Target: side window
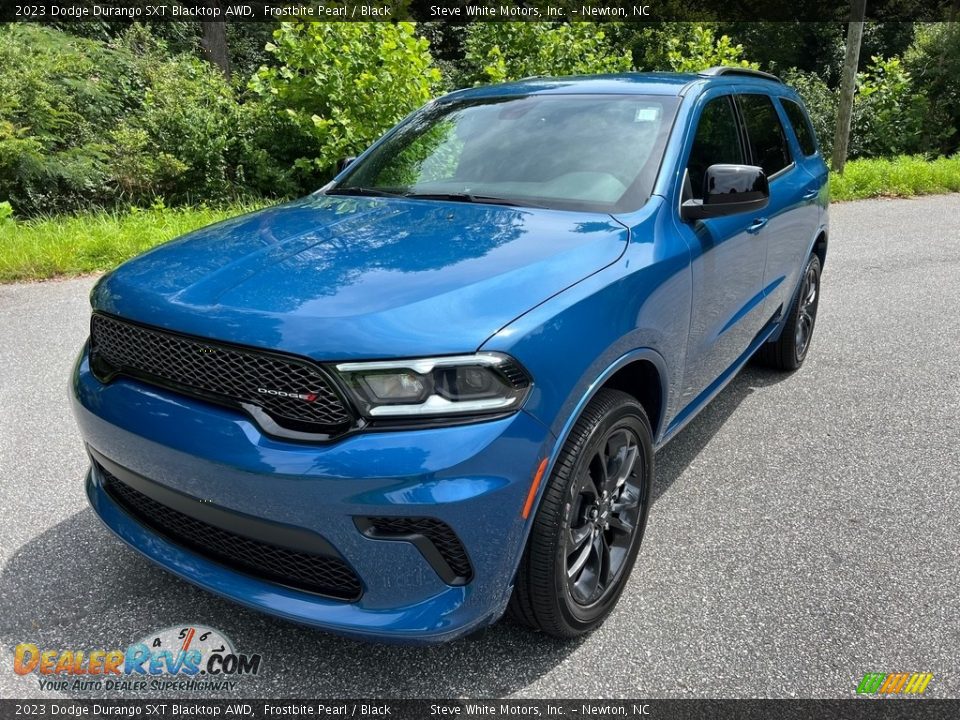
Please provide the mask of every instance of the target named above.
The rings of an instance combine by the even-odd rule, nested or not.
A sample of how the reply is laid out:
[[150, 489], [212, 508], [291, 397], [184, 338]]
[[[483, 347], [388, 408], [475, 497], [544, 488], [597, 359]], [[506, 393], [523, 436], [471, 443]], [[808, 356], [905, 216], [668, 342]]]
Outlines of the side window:
[[778, 115], [770, 97], [766, 95], [754, 94], [738, 95], [741, 112], [750, 142], [753, 163], [760, 166], [769, 177], [789, 165], [791, 160], [783, 128]]
[[711, 165], [721, 163], [742, 164], [744, 160], [739, 133], [729, 95], [708, 101], [701, 114], [687, 167], [692, 196], [697, 199], [703, 199], [704, 178], [707, 168]]
[[780, 98], [781, 104], [793, 128], [799, 143], [801, 150], [805, 156], [810, 156], [816, 153], [817, 149], [813, 131], [804, 109], [797, 103], [786, 98]]

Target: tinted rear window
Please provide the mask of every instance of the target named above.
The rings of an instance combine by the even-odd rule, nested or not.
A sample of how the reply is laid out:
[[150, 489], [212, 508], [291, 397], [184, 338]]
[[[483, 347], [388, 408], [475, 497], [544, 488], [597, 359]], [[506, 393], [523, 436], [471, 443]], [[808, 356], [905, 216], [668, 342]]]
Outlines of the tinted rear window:
[[806, 157], [815, 154], [817, 150], [813, 132], [805, 112], [799, 104], [791, 100], [785, 98], [781, 98], [781, 103], [797, 137], [801, 150]]

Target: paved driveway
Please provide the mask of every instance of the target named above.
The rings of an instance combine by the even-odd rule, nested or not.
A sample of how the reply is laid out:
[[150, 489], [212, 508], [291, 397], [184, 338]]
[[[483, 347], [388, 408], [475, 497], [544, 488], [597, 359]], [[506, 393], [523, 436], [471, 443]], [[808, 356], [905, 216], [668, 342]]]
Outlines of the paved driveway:
[[832, 237], [812, 354], [803, 370], [787, 378], [749, 367], [688, 428], [659, 454], [655, 504], [637, 568], [617, 611], [597, 633], [579, 642], [556, 643], [505, 623], [449, 646], [421, 649], [368, 646], [262, 616], [221, 600], [159, 571], [114, 539], [87, 508], [81, 486], [86, 461], [66, 403], [65, 386], [70, 364], [86, 333], [89, 278], [0, 288], [0, 698], [41, 696], [35, 676], [20, 678], [12, 672], [12, 646], [28, 640], [50, 648], [121, 648], [150, 631], [190, 621], [220, 628], [244, 651], [264, 654], [262, 675], [244, 680], [239, 693], [246, 697], [361, 696], [649, 696], [850, 696], [863, 672], [924, 671], [936, 673], [927, 695], [960, 697], [960, 285], [960, 195], [911, 200], [858, 202], [834, 206]]

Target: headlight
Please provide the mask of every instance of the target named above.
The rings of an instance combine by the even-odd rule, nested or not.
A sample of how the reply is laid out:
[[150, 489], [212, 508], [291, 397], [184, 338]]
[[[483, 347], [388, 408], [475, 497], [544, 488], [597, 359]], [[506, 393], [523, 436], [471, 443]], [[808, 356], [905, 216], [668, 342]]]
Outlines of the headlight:
[[519, 408], [530, 391], [531, 379], [517, 362], [508, 356], [498, 353], [479, 353], [472, 355], [337, 364], [336, 369], [353, 396], [363, 414], [371, 419], [386, 419], [487, 414], [509, 412]]

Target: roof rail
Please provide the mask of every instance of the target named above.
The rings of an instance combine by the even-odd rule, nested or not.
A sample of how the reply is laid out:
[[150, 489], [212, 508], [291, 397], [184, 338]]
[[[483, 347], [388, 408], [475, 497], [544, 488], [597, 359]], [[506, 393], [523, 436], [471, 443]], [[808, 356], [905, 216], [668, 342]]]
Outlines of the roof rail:
[[778, 77], [772, 74], [761, 71], [743, 67], [715, 66], [698, 73], [702, 77], [714, 77], [732, 75], [739, 75], [766, 79], [775, 81], [782, 84], [783, 81]]

